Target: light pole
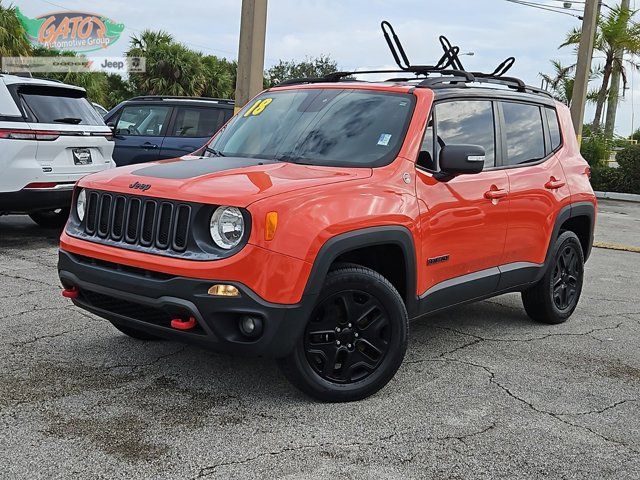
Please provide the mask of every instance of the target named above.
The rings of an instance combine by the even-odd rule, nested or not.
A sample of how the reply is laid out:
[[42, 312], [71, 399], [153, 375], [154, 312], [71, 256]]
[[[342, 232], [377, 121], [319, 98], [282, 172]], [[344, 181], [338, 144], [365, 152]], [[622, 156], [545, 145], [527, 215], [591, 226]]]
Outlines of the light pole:
[[239, 111], [249, 100], [263, 89], [263, 77], [266, 27], [267, 9], [267, 0], [242, 0], [241, 23], [239, 45], [237, 74], [235, 98], [235, 112]]
[[571, 103], [571, 114], [574, 128], [579, 144], [581, 143], [584, 116], [586, 99], [592, 58], [599, 4], [598, 0], [586, 0], [580, 41], [579, 46], [575, 78]]

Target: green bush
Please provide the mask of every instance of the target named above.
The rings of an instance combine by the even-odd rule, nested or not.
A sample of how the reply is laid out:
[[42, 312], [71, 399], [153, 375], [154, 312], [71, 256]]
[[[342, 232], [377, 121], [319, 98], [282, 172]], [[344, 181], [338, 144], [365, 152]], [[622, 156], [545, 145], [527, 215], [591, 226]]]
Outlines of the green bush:
[[584, 139], [581, 145], [581, 154], [589, 164], [589, 165], [593, 167], [606, 165], [607, 160], [610, 154], [610, 148], [606, 138], [602, 134], [597, 134]]
[[598, 191], [615, 192], [622, 192], [621, 185], [621, 178], [620, 171], [621, 170], [604, 165], [597, 165], [591, 167], [591, 184], [594, 190]]
[[640, 194], [640, 145], [635, 145], [626, 148], [616, 154], [616, 159], [619, 165], [620, 187], [619, 191], [624, 191], [628, 193], [633, 193]]

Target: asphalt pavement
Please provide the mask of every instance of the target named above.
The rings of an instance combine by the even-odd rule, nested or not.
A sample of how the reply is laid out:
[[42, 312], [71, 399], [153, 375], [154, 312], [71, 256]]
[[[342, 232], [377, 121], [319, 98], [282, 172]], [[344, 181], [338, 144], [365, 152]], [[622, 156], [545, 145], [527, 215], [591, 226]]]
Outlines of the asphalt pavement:
[[[293, 389], [271, 361], [230, 357], [175, 343], [136, 341], [120, 334], [107, 322], [78, 309], [61, 297], [56, 268], [57, 232], [40, 229], [26, 217], [2, 217], [0, 227], [0, 478], [182, 479], [187, 478], [251, 479], [255, 478], [372, 479], [418, 478], [437, 479], [640, 479], [640, 253], [595, 248], [587, 265], [584, 291], [577, 311], [567, 323], [557, 326], [539, 325], [527, 319], [517, 294], [506, 295], [412, 322], [409, 347], [405, 362], [389, 385], [371, 398], [351, 404], [319, 404]], [[640, 204], [601, 201], [596, 240], [603, 243], [640, 246]]]

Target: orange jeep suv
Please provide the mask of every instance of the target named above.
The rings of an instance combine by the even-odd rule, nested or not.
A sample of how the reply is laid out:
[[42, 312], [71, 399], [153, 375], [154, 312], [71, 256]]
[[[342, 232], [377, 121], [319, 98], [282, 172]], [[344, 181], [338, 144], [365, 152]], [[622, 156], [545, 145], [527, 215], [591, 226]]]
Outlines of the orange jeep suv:
[[576, 309], [583, 283], [584, 263], [591, 250], [597, 203], [589, 181], [589, 167], [580, 154], [568, 109], [543, 92], [497, 71], [490, 74], [464, 71], [457, 59], [457, 47], [445, 47], [445, 60], [433, 67], [400, 65], [405, 76], [375, 83], [347, 80], [348, 73], [287, 82], [260, 94], [229, 121], [203, 149], [188, 157], [109, 170], [83, 178], [76, 185], [71, 216], [61, 238], [58, 267], [64, 295], [74, 304], [110, 321], [120, 331], [139, 340], [165, 339], [198, 344], [217, 351], [275, 358], [288, 379], [307, 394], [327, 402], [362, 399], [381, 389], [394, 375], [406, 354], [409, 320], [455, 306], [509, 292], [522, 292], [523, 307], [533, 320], [554, 324], [564, 322]]

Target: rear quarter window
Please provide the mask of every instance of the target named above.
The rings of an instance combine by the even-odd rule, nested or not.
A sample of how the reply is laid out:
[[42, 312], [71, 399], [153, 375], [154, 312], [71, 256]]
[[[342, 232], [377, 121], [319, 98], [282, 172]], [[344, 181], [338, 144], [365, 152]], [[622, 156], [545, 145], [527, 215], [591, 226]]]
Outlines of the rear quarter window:
[[557, 150], [560, 146], [562, 142], [561, 138], [561, 134], [559, 125], [559, 121], [556, 110], [551, 108], [545, 107], [545, 112], [549, 129], [551, 145], [551, 150], [553, 151]]
[[84, 91], [60, 87], [22, 86], [17, 89], [18, 98], [30, 122], [37, 123], [52, 123], [86, 125], [104, 125], [103, 120], [86, 98]]

